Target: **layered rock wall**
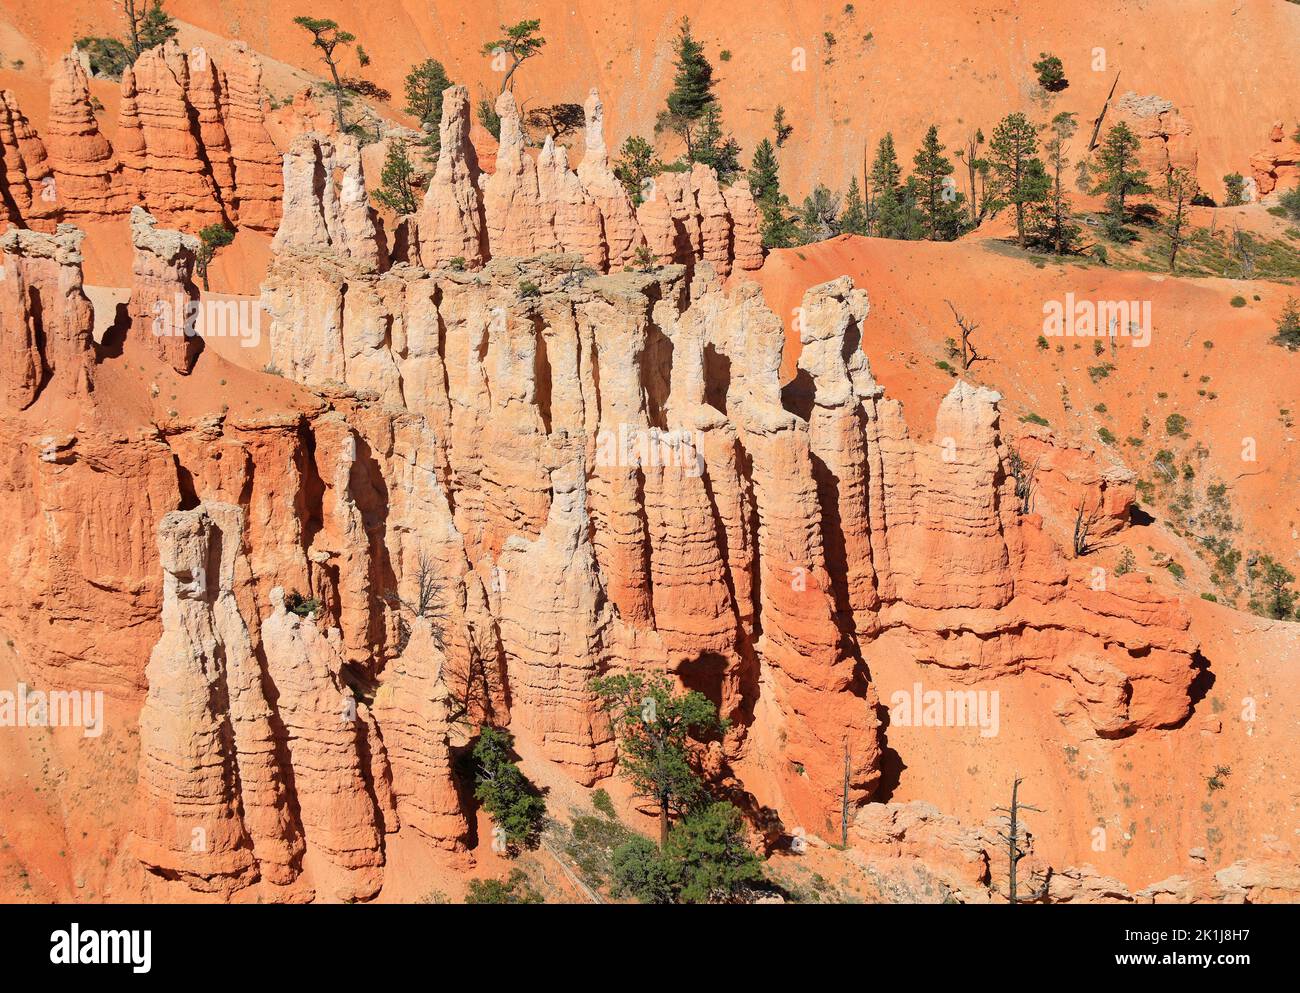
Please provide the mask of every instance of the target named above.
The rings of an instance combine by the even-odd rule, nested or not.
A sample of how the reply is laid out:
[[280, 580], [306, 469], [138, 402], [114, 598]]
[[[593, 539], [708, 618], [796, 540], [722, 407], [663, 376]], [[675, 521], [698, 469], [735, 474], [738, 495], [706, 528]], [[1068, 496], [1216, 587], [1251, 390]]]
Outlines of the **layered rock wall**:
[[585, 103], [584, 152], [575, 170], [569, 167], [567, 150], [548, 138], [536, 156], [527, 148], [520, 113], [511, 92], [501, 93], [495, 106], [502, 123], [494, 173], [483, 175], [468, 137], [470, 108], [467, 89], [455, 85], [444, 92], [440, 158], [419, 212], [419, 256], [425, 267], [477, 268], [493, 257], [523, 257], [555, 251], [579, 255], [580, 263], [600, 272], [674, 261], [692, 267], [698, 261], [708, 261], [725, 276], [734, 267], [750, 271], [761, 267], [763, 254], [757, 209], [744, 179], [723, 191], [712, 169], [697, 164], [690, 172], [665, 172], [647, 182], [634, 199], [613, 170], [605, 141], [603, 107], [594, 89]]
[[[429, 463], [455, 534], [450, 559], [479, 576], [500, 647], [491, 665], [509, 687], [512, 726], [580, 783], [594, 783], [613, 767], [609, 730], [586, 685], [593, 674], [631, 669], [668, 671], [711, 697], [732, 721], [723, 762], [770, 770], [759, 799], [810, 830], [828, 830], [840, 802], [847, 751], [852, 799], [865, 800], [881, 776], [881, 739], [871, 672], [898, 651], [976, 682], [1033, 670], [1060, 681], [1095, 733], [1112, 737], [1179, 723], [1189, 711], [1195, 646], [1180, 607], [1135, 581], [1096, 591], [1061, 554], [1039, 517], [1018, 507], [995, 393], [959, 382], [940, 406], [933, 438], [912, 439], [899, 408], [873, 380], [863, 349], [867, 297], [845, 278], [813, 288], [802, 303], [800, 375], [783, 390], [778, 378], [785, 331], [751, 282], [727, 288], [706, 255], [717, 243], [702, 218], [696, 261], [598, 276], [561, 253], [491, 259], [479, 270], [399, 266], [381, 272], [338, 253], [311, 252], [289, 234], [302, 218], [328, 217], [336, 189], [294, 201], [266, 287], [274, 363], [294, 379], [322, 389], [340, 383], [417, 416], [430, 432]], [[521, 164], [508, 132], [500, 183], [487, 199], [487, 230], [509, 232], [509, 197], [543, 187], [539, 174]], [[1073, 480], [1118, 520], [1127, 508], [1125, 481], [1083, 479]]]
[[[589, 680], [607, 672], [663, 672], [711, 698], [731, 724], [723, 740], [693, 746], [702, 772], [774, 816], [779, 830], [836, 836], [847, 778], [850, 805], [863, 806], [885, 772], [876, 679], [900, 655], [974, 684], [1032, 671], [1061, 685], [1064, 706], [1095, 735], [1114, 738], [1175, 726], [1189, 715], [1197, 651], [1182, 606], [1129, 576], [1096, 589], [1089, 570], [1062, 555], [1045, 522], [1017, 502], [996, 394], [959, 381], [940, 404], [932, 437], [916, 438], [869, 370], [868, 295], [844, 278], [811, 288], [803, 298], [798, 376], [783, 388], [779, 374], [786, 331], [752, 282], [721, 277], [718, 198], [687, 233], [691, 260], [600, 274], [575, 255], [496, 256], [477, 268], [388, 264], [351, 143], [306, 135], [287, 158], [287, 205], [265, 287], [272, 359], [296, 400], [289, 408], [122, 429], [118, 409], [99, 409], [75, 231], [8, 233], [0, 246], [26, 291], [2, 290], [3, 332], [19, 344], [4, 367], [6, 467], [0, 510], [20, 523], [0, 601], [50, 679], [143, 694], [134, 858], [157, 879], [227, 896], [251, 887], [267, 899], [371, 899], [384, 883], [389, 834], [406, 830], [449, 852], [465, 847], [473, 813], [455, 763], [482, 723], [508, 727], [541, 758], [585, 786], [616, 771], [616, 742]], [[126, 343], [177, 374], [194, 373], [194, 354], [152, 334], [157, 302], [192, 298], [193, 238], [161, 228], [141, 209], [132, 216], [137, 258]], [[1119, 522], [1125, 481], [1094, 478], [1063, 460], [1044, 469], [1053, 486], [1097, 496]], [[30, 409], [54, 388], [77, 399], [84, 423], [68, 438], [44, 438]], [[703, 173], [688, 188], [713, 189]]]
[[115, 144], [109, 142], [100, 128], [90, 90], [86, 57], [75, 49], [61, 58], [54, 70], [48, 121], [43, 139], [28, 125], [11, 93], [0, 94], [0, 221], [50, 231], [55, 221], [97, 222], [125, 215], [134, 205], [146, 208], [165, 225], [196, 232], [212, 223], [273, 233], [278, 226], [282, 185], [280, 156], [265, 126], [260, 62], [243, 44], [232, 43], [220, 66], [202, 47], [185, 52], [173, 40], [143, 53], [123, 74]]

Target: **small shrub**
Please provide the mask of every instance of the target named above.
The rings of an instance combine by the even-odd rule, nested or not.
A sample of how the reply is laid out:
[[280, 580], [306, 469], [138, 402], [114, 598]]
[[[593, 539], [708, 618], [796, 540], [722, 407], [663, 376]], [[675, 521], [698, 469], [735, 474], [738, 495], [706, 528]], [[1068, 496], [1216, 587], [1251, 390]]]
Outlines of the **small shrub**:
[[518, 290], [520, 297], [526, 299], [533, 298], [537, 298], [541, 296], [541, 289], [534, 281], [528, 280], [521, 280], [518, 286]]
[[1040, 415], [1034, 412], [1030, 412], [1022, 416], [1019, 420], [1023, 423], [1030, 423], [1045, 427], [1050, 425], [1048, 421]]
[[1037, 74], [1037, 81], [1042, 88], [1049, 92], [1058, 92], [1066, 88], [1069, 84], [1065, 76], [1061, 59], [1053, 55], [1040, 52], [1040, 59], [1031, 65]]
[[1039, 335], [1037, 339], [1037, 345], [1040, 350], [1048, 350], [1050, 346], [1048, 341], [1045, 336]]
[[1247, 301], [1244, 296], [1236, 295], [1230, 301], [1230, 305], [1235, 308], [1243, 308], [1247, 306]]
[[307, 618], [321, 612], [322, 605], [318, 599], [305, 597], [297, 591], [293, 591], [285, 596], [285, 604], [286, 610], [300, 617]]
[[505, 879], [473, 880], [469, 883], [466, 898], [466, 904], [540, 904], [544, 902], [542, 897], [532, 885], [525, 873], [516, 867]]
[[1165, 427], [1167, 435], [1171, 437], [1187, 437], [1187, 432], [1188, 420], [1185, 416], [1175, 412], [1168, 415], [1165, 421]]
[[611, 858], [612, 870], [611, 892], [615, 897], [629, 895], [646, 904], [668, 904], [674, 902], [674, 891], [670, 868], [653, 842], [642, 836], [637, 836], [615, 849]]
[[1098, 431], [1098, 436], [1102, 442], [1108, 445], [1114, 445], [1117, 439], [1115, 435], [1110, 430], [1103, 426]]
[[1273, 339], [1274, 342], [1292, 351], [1300, 349], [1300, 302], [1295, 298], [1288, 298], [1277, 324], [1277, 333]]
[[613, 803], [607, 791], [603, 788], [599, 788], [593, 793], [592, 802], [593, 808], [610, 820], [617, 820], [617, 813]]
[[1136, 568], [1136, 558], [1131, 548], [1125, 547], [1114, 569], [1115, 575], [1120, 576], [1133, 572]]
[[1245, 204], [1245, 179], [1240, 173], [1233, 172], [1224, 176], [1225, 196], [1224, 207], [1239, 206]]

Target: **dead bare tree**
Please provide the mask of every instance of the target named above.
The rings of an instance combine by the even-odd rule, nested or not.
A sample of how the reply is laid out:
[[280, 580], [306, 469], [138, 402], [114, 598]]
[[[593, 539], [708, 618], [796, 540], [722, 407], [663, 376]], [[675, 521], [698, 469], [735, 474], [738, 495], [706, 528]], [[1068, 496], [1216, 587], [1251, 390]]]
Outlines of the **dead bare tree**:
[[[1018, 900], [1018, 884], [1017, 880], [1018, 864], [1028, 853], [1028, 848], [1022, 847], [1022, 843], [1028, 844], [1031, 838], [1027, 830], [1022, 830], [1020, 815], [1023, 811], [1042, 812], [1040, 808], [1020, 803], [1018, 797], [1018, 789], [1022, 781], [1021, 777], [1014, 778], [1010, 808], [1000, 807], [994, 809], [1007, 815], [1008, 823], [1007, 830], [998, 833], [1001, 840], [1006, 843], [1008, 852], [1008, 896], [1010, 904], [1016, 904]], [[1042, 887], [1030, 897], [1031, 901], [1041, 899], [1046, 893], [1051, 874], [1050, 868], [1045, 875]]]
[[848, 738], [845, 738], [841, 820], [841, 848], [848, 849], [848, 836], [849, 814], [850, 807], [849, 794], [851, 771], [851, 753]]
[[1026, 461], [1017, 448], [1013, 448], [1009, 450], [1008, 463], [1008, 470], [1015, 482], [1015, 493], [1018, 513], [1024, 515], [1031, 512], [1033, 495], [1036, 481], [1036, 475], [1039, 465], [1039, 460], [1035, 460], [1032, 464]]
[[[1235, 221], [1231, 242], [1231, 252], [1230, 257], [1235, 257], [1239, 266], [1240, 278], [1248, 280], [1254, 278], [1256, 254], [1249, 236], [1241, 231], [1239, 223]], [[1227, 276], [1226, 265], [1224, 275]]]
[[1188, 208], [1199, 192], [1199, 187], [1193, 175], [1185, 168], [1176, 168], [1170, 172], [1168, 185], [1171, 212], [1166, 223], [1166, 232], [1170, 238], [1169, 259], [1170, 273], [1176, 273], [1176, 262], [1179, 250], [1191, 240], [1186, 232]]
[[1087, 151], [1089, 155], [1096, 149], [1102, 124], [1116, 89], [1121, 72], [1117, 71], [1116, 75], [1099, 115], [1095, 120]]
[[961, 333], [961, 353], [963, 369], [968, 370], [970, 365], [978, 356], [971, 341], [971, 336], [980, 325], [972, 322], [963, 316], [951, 301], [944, 300], [952, 312]]
[[1073, 553], [1075, 558], [1083, 557], [1092, 551], [1094, 547], [1091, 542], [1091, 532], [1100, 518], [1100, 503], [1091, 511], [1085, 511], [1085, 505], [1086, 501], [1081, 499], [1076, 509], [1076, 518], [1074, 526], [1072, 545]]
[[[437, 563], [422, 549], [417, 555], [414, 573], [414, 598], [408, 599], [395, 595], [389, 598], [406, 615], [429, 622], [432, 636], [436, 644], [445, 654], [442, 664], [442, 677], [448, 709], [448, 720], [452, 722], [468, 717], [475, 719], [485, 718], [493, 712], [491, 684], [488, 662], [472, 643], [463, 645], [463, 651], [447, 652], [446, 631], [449, 615], [446, 583], [438, 575]], [[403, 651], [410, 638], [412, 623], [402, 616], [399, 620], [400, 636], [398, 652]]]
[[437, 578], [431, 558], [423, 550], [418, 553], [416, 574], [417, 588], [416, 600], [413, 611], [417, 616], [441, 619], [445, 614], [445, 605], [440, 594], [441, 586]]

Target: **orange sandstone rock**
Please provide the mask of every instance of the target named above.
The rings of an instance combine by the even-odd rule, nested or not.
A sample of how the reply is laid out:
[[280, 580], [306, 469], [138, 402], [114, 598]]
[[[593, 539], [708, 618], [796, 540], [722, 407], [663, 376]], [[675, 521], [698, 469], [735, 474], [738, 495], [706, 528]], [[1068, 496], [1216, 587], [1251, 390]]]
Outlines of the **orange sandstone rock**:
[[[226, 132], [220, 120], [215, 73], [205, 51], [197, 48], [195, 60], [201, 78], [191, 83], [191, 61], [172, 39], [143, 53], [123, 74], [118, 130], [124, 180], [136, 199], [166, 224], [196, 231], [207, 225], [228, 222], [222, 195], [222, 183], [234, 185]], [[192, 129], [191, 112], [198, 122], [198, 134]], [[191, 98], [197, 98], [202, 106], [193, 105]]]
[[80, 244], [84, 236], [80, 230], [65, 224], [54, 234], [12, 229], [0, 236], [0, 331], [9, 339], [0, 358], [0, 378], [9, 406], [19, 409], [29, 406], [50, 382], [61, 394], [72, 399], [90, 394], [94, 353], [92, 334], [94, 319], [92, 307], [82, 288]]
[[57, 199], [67, 219], [99, 220], [123, 213], [132, 201], [123, 186], [121, 167], [113, 148], [100, 131], [90, 100], [84, 57], [75, 51], [62, 57], [55, 67], [51, 86], [48, 122], [44, 138], [56, 184]]
[[15, 97], [9, 90], [0, 91], [0, 227], [10, 223], [50, 232], [61, 212], [57, 200], [57, 190], [44, 145], [20, 110]]
[[182, 375], [188, 374], [202, 345], [201, 339], [195, 337], [192, 308], [200, 297], [192, 279], [199, 242], [195, 237], [175, 231], [156, 228], [156, 220], [142, 208], [136, 206], [131, 213], [131, 229], [133, 248], [133, 285], [128, 305], [134, 334], [141, 340], [152, 340], [155, 353]]

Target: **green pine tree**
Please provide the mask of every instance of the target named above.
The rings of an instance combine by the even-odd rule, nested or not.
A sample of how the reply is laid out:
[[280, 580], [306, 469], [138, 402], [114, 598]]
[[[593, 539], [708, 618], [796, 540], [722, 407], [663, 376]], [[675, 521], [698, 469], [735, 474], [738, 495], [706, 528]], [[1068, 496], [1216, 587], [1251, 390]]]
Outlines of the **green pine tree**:
[[475, 796], [501, 832], [508, 847], [512, 849], [534, 845], [538, 839], [546, 812], [545, 802], [537, 793], [512, 758], [513, 738], [509, 733], [485, 726], [481, 728], [479, 738], [472, 751], [475, 767]]
[[798, 230], [787, 199], [780, 189], [779, 168], [772, 140], [763, 138], [755, 150], [748, 175], [751, 191], [760, 213], [763, 245], [767, 249], [790, 248], [798, 241]]
[[1141, 141], [1125, 122], [1121, 121], [1110, 129], [1099, 150], [1097, 170], [1100, 176], [1093, 190], [1094, 193], [1105, 193], [1113, 222], [1119, 226], [1126, 222], [1126, 203], [1130, 196], [1153, 192], [1147, 182], [1148, 174], [1139, 168], [1137, 157]]
[[620, 772], [631, 780], [639, 795], [654, 800], [659, 810], [661, 851], [667, 844], [672, 813], [683, 814], [696, 808], [704, 794], [703, 787], [691, 766], [687, 746], [688, 733], [722, 733], [728, 724], [719, 718], [713, 703], [697, 691], [676, 692], [672, 681], [661, 673], [647, 678], [635, 673], [595, 678], [590, 684], [609, 712], [620, 746]]
[[989, 158], [999, 202], [1013, 206], [1016, 217], [1017, 241], [1021, 248], [1026, 246], [1027, 218], [1032, 207], [1043, 202], [1047, 197], [1050, 184], [1045, 167], [1037, 155], [1038, 143], [1036, 130], [1023, 113], [1015, 112], [1004, 118], [995, 128], [989, 147]]
[[635, 205], [640, 205], [644, 198], [645, 181], [663, 171], [663, 165], [657, 158], [653, 147], [650, 142], [640, 136], [629, 136], [625, 141], [620, 151], [620, 155], [613, 168], [614, 174], [622, 184]]
[[764, 137], [759, 143], [755, 150], [747, 177], [754, 200], [761, 203], [780, 195], [779, 167], [772, 141]]
[[209, 290], [208, 273], [209, 265], [219, 250], [233, 243], [236, 232], [222, 223], [205, 226], [199, 233], [200, 247], [196, 257], [196, 269], [205, 291]]
[[443, 92], [452, 84], [441, 63], [433, 59], [428, 59], [410, 69], [405, 80], [406, 112], [418, 120], [423, 136], [418, 143], [427, 162], [434, 165], [440, 150], [440, 127], [443, 105]]
[[507, 88], [512, 88], [512, 80], [516, 71], [524, 61], [537, 55], [546, 44], [546, 40], [538, 34], [540, 30], [540, 19], [526, 19], [509, 26], [504, 24], [500, 26], [503, 33], [501, 38], [484, 43], [481, 49], [481, 54], [491, 56], [494, 60], [504, 58], [510, 61], [503, 78], [500, 92], [504, 93]]
[[675, 46], [676, 54], [674, 84], [667, 98], [667, 113], [675, 117], [694, 122], [702, 118], [707, 107], [715, 102], [712, 65], [704, 54], [703, 45], [692, 35], [689, 17], [683, 17], [679, 23], [679, 34]]
[[1224, 206], [1240, 206], [1246, 202], [1245, 191], [1245, 180], [1241, 173], [1234, 172], [1224, 176], [1225, 195]]
[[344, 117], [345, 99], [345, 88], [339, 72], [339, 63], [335, 53], [340, 46], [345, 48], [356, 41], [356, 36], [349, 32], [342, 30], [336, 22], [330, 19], [320, 19], [307, 16], [294, 17], [294, 23], [308, 31], [313, 36], [311, 44], [322, 52], [321, 58], [330, 71], [332, 82], [329, 87], [335, 98], [336, 106], [336, 123], [340, 133], [346, 133], [348, 129]]
[[1080, 227], [1071, 223], [1069, 203], [1064, 187], [1063, 176], [1070, 163], [1065, 151], [1077, 128], [1074, 112], [1062, 112], [1055, 116], [1050, 125], [1050, 136], [1044, 145], [1050, 177], [1050, 188], [1046, 200], [1035, 208], [1033, 225], [1035, 237], [1049, 246], [1058, 256], [1074, 251], [1081, 231]]
[[[135, 44], [137, 57], [144, 51], [158, 46], [177, 35], [178, 30], [171, 17], [164, 9], [162, 0], [153, 0], [140, 18], [135, 33]], [[136, 8], [136, 3], [127, 0], [126, 7], [132, 10]]]
[[381, 175], [381, 186], [372, 194], [377, 201], [400, 215], [414, 214], [419, 207], [412, 180], [419, 175], [409, 157], [405, 140], [395, 139], [389, 143]]
[[954, 240], [960, 233], [962, 225], [963, 198], [949, 178], [955, 172], [951, 161], [942, 154], [946, 147], [939, 141], [937, 125], [931, 125], [921, 147], [914, 156], [915, 176], [921, 193], [918, 205], [923, 219], [928, 240]]
[[762, 881], [764, 877], [761, 863], [745, 839], [743, 820], [737, 808], [729, 802], [714, 802], [693, 813], [672, 829], [664, 849], [664, 858], [669, 867], [669, 877], [676, 892], [677, 902], [694, 904], [730, 902], [741, 896], [747, 888]]
[[731, 182], [740, 170], [739, 159], [739, 145], [731, 135], [723, 132], [719, 107], [715, 102], [706, 107], [701, 125], [695, 137], [695, 146], [690, 160], [709, 166], [715, 170], [719, 181], [725, 185]]
[[864, 235], [868, 233], [867, 213], [865, 204], [862, 198], [860, 187], [856, 175], [851, 180], [845, 196], [843, 209], [840, 219], [840, 231], [845, 234]]

